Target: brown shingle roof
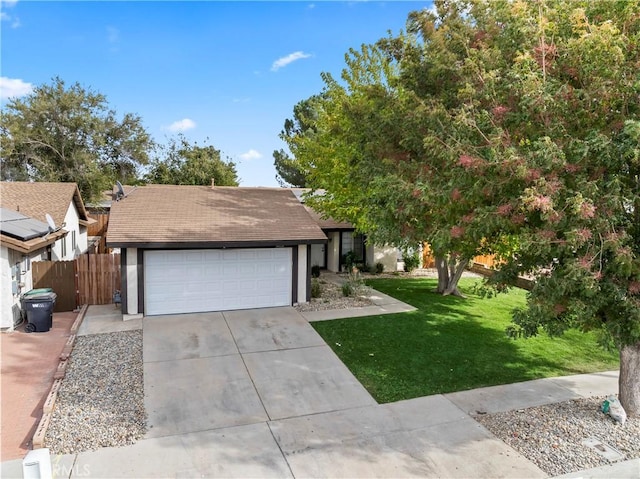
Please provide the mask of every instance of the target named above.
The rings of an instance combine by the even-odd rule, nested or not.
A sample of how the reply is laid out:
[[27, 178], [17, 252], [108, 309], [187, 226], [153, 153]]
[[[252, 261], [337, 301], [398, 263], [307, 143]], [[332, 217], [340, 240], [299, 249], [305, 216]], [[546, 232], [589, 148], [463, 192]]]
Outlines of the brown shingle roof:
[[318, 243], [326, 241], [325, 235], [290, 190], [278, 188], [264, 188], [152, 185], [139, 187], [127, 194], [126, 198], [112, 204], [106, 241], [110, 247], [132, 247], [145, 245], [149, 247], [175, 246], [181, 244], [205, 247], [256, 245], [263, 243], [279, 244]]
[[61, 226], [63, 222], [71, 202], [73, 201], [78, 211], [80, 220], [92, 222], [88, 217], [76, 183], [40, 182], [0, 182], [0, 206], [22, 213], [30, 217], [44, 222], [46, 213], [50, 214], [57, 226]]
[[332, 218], [324, 218], [318, 213], [309, 206], [305, 205], [305, 208], [310, 215], [323, 230], [354, 230], [354, 226], [348, 222], [342, 222], [335, 220]]

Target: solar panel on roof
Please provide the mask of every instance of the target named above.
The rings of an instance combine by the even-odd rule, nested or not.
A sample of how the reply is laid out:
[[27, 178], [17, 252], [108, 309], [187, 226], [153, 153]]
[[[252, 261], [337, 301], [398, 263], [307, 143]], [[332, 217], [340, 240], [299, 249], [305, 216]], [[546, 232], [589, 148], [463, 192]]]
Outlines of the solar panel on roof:
[[46, 223], [30, 218], [18, 212], [4, 208], [0, 208], [0, 230], [3, 234], [22, 241], [25, 241], [46, 235], [49, 231], [49, 227]]

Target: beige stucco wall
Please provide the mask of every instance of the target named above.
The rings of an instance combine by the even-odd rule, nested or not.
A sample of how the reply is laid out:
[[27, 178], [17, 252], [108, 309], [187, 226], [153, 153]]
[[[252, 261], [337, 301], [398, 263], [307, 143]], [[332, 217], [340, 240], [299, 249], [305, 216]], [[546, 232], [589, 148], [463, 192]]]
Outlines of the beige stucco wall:
[[307, 291], [307, 278], [309, 273], [308, 268], [309, 268], [307, 260], [307, 251], [308, 245], [298, 245], [298, 272], [297, 299], [297, 303], [306, 303]]
[[126, 248], [126, 269], [127, 291], [127, 314], [132, 315], [140, 313], [138, 301], [138, 289], [137, 258], [137, 248]]
[[340, 237], [340, 233], [336, 231], [327, 233], [327, 236], [329, 240], [326, 246], [327, 248], [327, 261], [326, 268], [330, 271], [335, 272], [339, 272], [339, 259]]
[[367, 263], [371, 268], [375, 268], [376, 263], [382, 263], [386, 272], [393, 272], [398, 270], [398, 251], [396, 247], [387, 245], [381, 246], [374, 245], [374, 246], [367, 246]]

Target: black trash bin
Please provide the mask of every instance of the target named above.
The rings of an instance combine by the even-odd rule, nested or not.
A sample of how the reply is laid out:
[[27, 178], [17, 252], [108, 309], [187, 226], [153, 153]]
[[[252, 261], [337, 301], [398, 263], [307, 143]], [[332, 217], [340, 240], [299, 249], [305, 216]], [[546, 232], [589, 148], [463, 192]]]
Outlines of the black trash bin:
[[44, 292], [40, 293], [25, 295], [22, 299], [22, 304], [26, 315], [27, 323], [25, 327], [25, 332], [46, 332], [50, 330], [52, 326], [52, 319], [53, 311], [57, 295], [53, 292]]

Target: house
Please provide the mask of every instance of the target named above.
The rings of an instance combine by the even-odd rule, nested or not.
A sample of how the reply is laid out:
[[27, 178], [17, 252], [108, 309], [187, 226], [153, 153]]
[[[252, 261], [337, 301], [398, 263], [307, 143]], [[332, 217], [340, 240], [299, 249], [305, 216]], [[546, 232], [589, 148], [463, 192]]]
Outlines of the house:
[[87, 251], [88, 243], [87, 227], [94, 222], [88, 215], [79, 190], [76, 183], [36, 182], [0, 182], [0, 206], [23, 214], [38, 221], [47, 222], [46, 215], [50, 216], [57, 227], [63, 227], [69, 234], [55, 242], [50, 249], [49, 260], [72, 260]]
[[[339, 272], [343, 270], [345, 255], [352, 252], [356, 263], [366, 264], [372, 267], [377, 263], [382, 263], [385, 271], [393, 271], [402, 270], [401, 254], [397, 247], [388, 245], [382, 246], [368, 243], [364, 234], [356, 232], [354, 226], [348, 222], [341, 222], [323, 216], [305, 204], [304, 207], [326, 235], [329, 243], [312, 245], [311, 250], [311, 266], [315, 265], [333, 272]], [[304, 193], [311, 191], [310, 189], [300, 188], [292, 188], [291, 190], [299, 201], [304, 204]]]
[[311, 247], [327, 243], [327, 237], [290, 189], [204, 186], [148, 185], [135, 188], [111, 205], [106, 247], [121, 249], [122, 309], [124, 314], [133, 315], [137, 314], [152, 315], [242, 309], [291, 305], [308, 301], [310, 297]]
[[[87, 227], [92, 221], [88, 217], [76, 183], [16, 182], [0, 182], [1, 229], [0, 234], [0, 274], [2, 281], [0, 296], [1, 311], [0, 328], [12, 329], [19, 317], [20, 296], [34, 287], [31, 266], [34, 261], [53, 260], [71, 260], [87, 250]], [[54, 224], [50, 226], [46, 215], [50, 216]]]
[[34, 219], [12, 210], [0, 207], [0, 305], [1, 303], [0, 329], [13, 329], [20, 320], [20, 297], [22, 293], [32, 289], [31, 262], [45, 260], [48, 258], [51, 245], [67, 236], [67, 230], [52, 231], [48, 224]]

